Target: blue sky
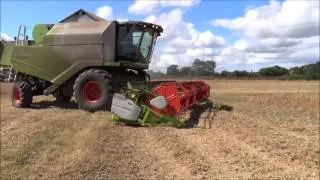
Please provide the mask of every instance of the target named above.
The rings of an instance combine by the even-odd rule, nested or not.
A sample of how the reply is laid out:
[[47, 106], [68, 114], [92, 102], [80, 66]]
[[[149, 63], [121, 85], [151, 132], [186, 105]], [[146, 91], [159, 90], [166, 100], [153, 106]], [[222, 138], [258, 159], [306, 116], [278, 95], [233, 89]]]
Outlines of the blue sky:
[[[319, 38], [319, 32], [315, 33], [314, 29], [319, 23], [315, 20], [319, 17], [318, 2], [293, 0], [294, 1], [260, 0], [229, 0], [225, 1], [207, 0], [193, 0], [177, 1], [153, 0], [148, 3], [157, 2], [159, 3], [147, 6], [145, 2], [127, 1], [123, 0], [119, 1], [41, 1], [17, 1], [1, 0], [1, 21], [0, 32], [12, 37], [16, 36], [20, 24], [27, 25], [29, 37], [31, 37], [32, 27], [38, 23], [55, 23], [81, 8], [96, 13], [99, 8], [107, 7], [113, 11], [104, 13], [104, 18], [139, 20], [143, 20], [159, 24], [164, 27], [164, 37], [159, 40], [153, 58], [151, 69], [162, 70], [170, 64], [190, 65], [195, 58], [208, 59], [214, 59], [218, 65], [218, 69], [235, 69], [256, 70], [261, 67], [271, 65], [281, 65], [289, 67], [319, 60], [317, 45], [310, 48], [309, 44], [317, 43]], [[300, 27], [301, 23], [314, 23], [313, 31], [305, 27]], [[276, 30], [284, 26], [293, 28], [285, 34]], [[290, 48], [303, 49], [299, 55], [294, 51], [289, 51]], [[264, 31], [272, 35], [267, 37], [263, 36]], [[280, 46], [286, 50], [276, 51]], [[182, 4], [188, 1], [193, 2], [188, 5]], [[295, 30], [299, 24], [299, 33]], [[307, 34], [297, 36], [296, 33]], [[300, 28], [306, 31], [300, 33]]]
[[[33, 1], [17, 1], [1, 0], [1, 32], [5, 32], [12, 37], [17, 34], [17, 30], [20, 24], [26, 25], [30, 28], [28, 32], [31, 33], [34, 25], [38, 23], [54, 23], [62, 19], [68, 15], [81, 8], [85, 9], [91, 12], [95, 12], [97, 8], [106, 5], [111, 6], [116, 17], [125, 17], [134, 20], [140, 20], [144, 19], [145, 15], [132, 15], [128, 13], [127, 8], [134, 2], [125, 0], [115, 1], [102, 1], [98, 0], [94, 1], [52, 1], [54, 0], [46, 1], [41, 0]], [[185, 15], [185, 20], [189, 21], [195, 24], [199, 30], [212, 29], [216, 34], [227, 35], [231, 32], [226, 29], [216, 27], [212, 27], [208, 22], [213, 18], [233, 18], [241, 15], [247, 7], [260, 5], [268, 2], [263, 0], [254, 1], [250, 0], [246, 1], [237, 0], [223, 1], [207, 0], [209, 1], [204, 1], [191, 9], [188, 9]], [[170, 7], [161, 10], [164, 11], [170, 9]], [[37, 9], [32, 12], [31, 9]]]

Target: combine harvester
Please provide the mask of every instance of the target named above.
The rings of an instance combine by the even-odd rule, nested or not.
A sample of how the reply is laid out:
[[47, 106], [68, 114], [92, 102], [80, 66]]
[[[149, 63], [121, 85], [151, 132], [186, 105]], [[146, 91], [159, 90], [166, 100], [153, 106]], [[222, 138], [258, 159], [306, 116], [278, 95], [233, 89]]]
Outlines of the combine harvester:
[[12, 104], [16, 107], [29, 107], [32, 103], [33, 96], [52, 94], [59, 101], [68, 102], [73, 96], [79, 108], [87, 111], [106, 110], [113, 112], [113, 120], [139, 124], [144, 126], [162, 123], [170, 123], [176, 126], [182, 125], [176, 117], [196, 103], [203, 101], [209, 97], [210, 89], [208, 85], [200, 81], [188, 82], [180, 82], [170, 81], [164, 82], [150, 81], [150, 76], [145, 72], [148, 68], [157, 37], [161, 35], [163, 30], [161, 26], [149, 23], [137, 21], [120, 22], [114, 21], [107, 21], [87, 11], [81, 9], [55, 24], [36, 24], [33, 30], [33, 41], [26, 39], [26, 28], [20, 28], [11, 56], [10, 63], [16, 73], [14, 85], [12, 91]]

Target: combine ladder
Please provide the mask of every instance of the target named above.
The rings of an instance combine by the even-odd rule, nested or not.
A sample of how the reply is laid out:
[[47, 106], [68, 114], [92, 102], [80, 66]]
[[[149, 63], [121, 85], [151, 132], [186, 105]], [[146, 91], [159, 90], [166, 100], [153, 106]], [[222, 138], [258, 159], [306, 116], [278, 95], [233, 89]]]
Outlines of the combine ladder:
[[[20, 25], [19, 28], [17, 38], [15, 40], [15, 45], [18, 46], [24, 46], [27, 39], [26, 37], [26, 33], [27, 27], [24, 25]], [[8, 79], [6, 81], [10, 82], [11, 81], [15, 81], [17, 76], [17, 74], [12, 67], [12, 65], [10, 65], [9, 74]], [[14, 73], [14, 77], [12, 77], [13, 75]]]

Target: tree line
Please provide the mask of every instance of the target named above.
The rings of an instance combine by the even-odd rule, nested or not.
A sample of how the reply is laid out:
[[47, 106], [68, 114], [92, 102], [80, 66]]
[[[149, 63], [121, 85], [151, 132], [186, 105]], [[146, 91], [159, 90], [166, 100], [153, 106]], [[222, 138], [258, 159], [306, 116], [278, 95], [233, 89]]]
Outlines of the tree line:
[[226, 78], [230, 79], [239, 78], [246, 78], [269, 79], [273, 79], [296, 80], [300, 79], [311, 80], [320, 80], [320, 61], [312, 64], [305, 64], [307, 65], [293, 67], [288, 69], [284, 67], [281, 67], [277, 65], [269, 67], [262, 68], [255, 72], [250, 72], [243, 70], [226, 71], [226, 70], [219, 72], [215, 72], [216, 65], [215, 61], [209, 60], [203, 61], [205, 60], [196, 59], [191, 66], [180, 67], [177, 65], [170, 65], [167, 69], [166, 73], [161, 72], [157, 72], [150, 70], [149, 73], [151, 77], [156, 79], [181, 77], [186, 78], [194, 77], [209, 78]]

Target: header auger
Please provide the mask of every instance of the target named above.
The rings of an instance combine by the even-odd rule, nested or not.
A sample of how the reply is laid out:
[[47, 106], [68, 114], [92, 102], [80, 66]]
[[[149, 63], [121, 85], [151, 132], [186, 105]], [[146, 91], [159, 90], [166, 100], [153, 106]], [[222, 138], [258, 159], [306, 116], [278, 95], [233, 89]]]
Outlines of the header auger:
[[[54, 95], [57, 101], [68, 102], [73, 97], [80, 108], [88, 111], [111, 110], [114, 114], [114, 119], [138, 123], [142, 125], [150, 125], [165, 122], [170, 122], [176, 126], [180, 123], [175, 117], [195, 104], [209, 97], [210, 89], [208, 85], [200, 81], [190, 82], [150, 82], [149, 75], [144, 70], [148, 69], [157, 37], [161, 36], [163, 30], [161, 26], [145, 22], [137, 21], [120, 22], [114, 21], [108, 21], [81, 9], [55, 24], [35, 24], [32, 34], [34, 40], [28, 40], [25, 26], [21, 26], [17, 37], [13, 46], [7, 46], [5, 42], [5, 47], [1, 52], [1, 62], [5, 61], [14, 73], [14, 85], [12, 91], [12, 104], [16, 107], [28, 107], [32, 104], [33, 96], [42, 95]], [[132, 87], [126, 89], [128, 82]], [[2, 56], [4, 51], [7, 56]], [[149, 84], [155, 84], [150, 88]]]

